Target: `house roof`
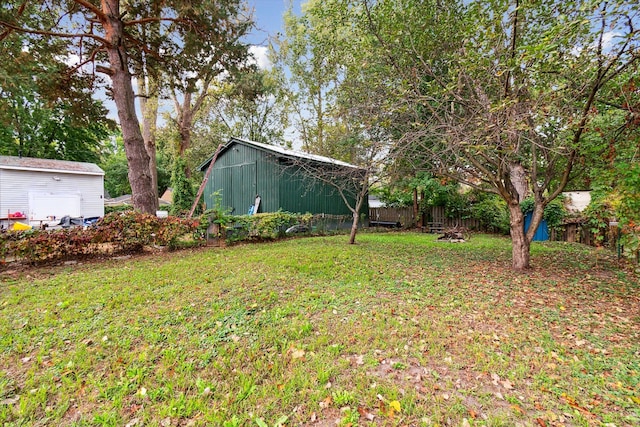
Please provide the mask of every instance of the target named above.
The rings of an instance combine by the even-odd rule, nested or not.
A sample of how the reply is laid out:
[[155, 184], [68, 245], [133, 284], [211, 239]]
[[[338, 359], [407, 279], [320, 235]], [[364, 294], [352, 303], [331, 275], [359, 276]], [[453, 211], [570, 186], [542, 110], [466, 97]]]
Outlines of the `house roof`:
[[104, 171], [99, 167], [92, 163], [88, 163], [48, 159], [8, 156], [0, 156], [0, 169], [27, 170], [64, 173], [88, 175], [104, 175]]
[[[233, 137], [221, 149], [220, 154], [228, 149], [235, 143], [239, 143], [255, 147], [255, 148], [273, 153], [284, 157], [305, 159], [349, 168], [360, 169], [359, 167], [349, 163], [327, 157], [289, 149], [279, 146], [266, 144], [245, 139]], [[215, 153], [199, 166], [198, 170], [205, 170], [213, 158]]]

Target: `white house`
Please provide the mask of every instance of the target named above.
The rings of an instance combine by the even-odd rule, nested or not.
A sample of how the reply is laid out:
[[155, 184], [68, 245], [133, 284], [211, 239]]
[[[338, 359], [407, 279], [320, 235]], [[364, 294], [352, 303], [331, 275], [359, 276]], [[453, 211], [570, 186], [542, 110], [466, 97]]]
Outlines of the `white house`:
[[57, 223], [65, 214], [74, 217], [100, 217], [104, 215], [104, 171], [95, 164], [78, 162], [7, 156], [0, 156], [0, 225], [6, 225], [18, 221], [36, 226], [42, 223]]

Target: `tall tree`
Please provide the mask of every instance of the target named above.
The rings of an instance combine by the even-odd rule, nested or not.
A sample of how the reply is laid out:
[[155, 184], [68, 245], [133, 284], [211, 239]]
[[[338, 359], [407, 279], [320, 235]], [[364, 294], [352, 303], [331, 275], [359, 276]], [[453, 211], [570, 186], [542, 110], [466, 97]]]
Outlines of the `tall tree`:
[[69, 66], [60, 60], [55, 46], [47, 50], [29, 49], [25, 46], [23, 37], [18, 36], [5, 40], [0, 46], [0, 56], [5, 59], [0, 64], [0, 154], [94, 162], [99, 162], [105, 140], [114, 128], [115, 123], [107, 118], [107, 111], [100, 101], [92, 99], [90, 88], [92, 81], [91, 76], [68, 75]]
[[332, 143], [328, 130], [333, 124], [331, 110], [335, 102], [335, 89], [339, 83], [341, 75], [340, 59], [344, 49], [348, 49], [348, 45], [339, 45], [335, 43], [335, 22], [330, 16], [322, 16], [322, 10], [329, 10], [321, 0], [310, 0], [302, 5], [302, 15], [296, 15], [291, 8], [284, 14], [284, 35], [274, 41], [276, 52], [276, 66], [289, 76], [291, 104], [295, 112], [297, 130], [302, 140], [302, 148], [308, 152], [327, 156], [331, 156]]
[[283, 93], [282, 87], [277, 75], [269, 70], [255, 69], [251, 72], [247, 72], [230, 82], [221, 82], [210, 89], [210, 95], [204, 107], [202, 120], [210, 122], [219, 122], [229, 137], [233, 136], [270, 144], [284, 144], [284, 132], [289, 123], [288, 110], [286, 104], [287, 100]]
[[[85, 0], [40, 0], [32, 2], [11, 1], [4, 4], [0, 12], [0, 40], [4, 40], [16, 33], [24, 34], [28, 39], [38, 41], [32, 45], [42, 45], [48, 40], [55, 42], [65, 41], [69, 56], [75, 55], [79, 60], [77, 71], [87, 64], [94, 64], [93, 70], [106, 74], [111, 79], [110, 92], [116, 104], [125, 147], [134, 207], [141, 211], [151, 213], [157, 209], [158, 201], [150, 171], [150, 158], [146, 148], [136, 113], [132, 80], [132, 62], [139, 57], [136, 53], [142, 51], [151, 54], [169, 75], [182, 76], [191, 71], [199, 63], [206, 61], [208, 56], [217, 55], [227, 47], [226, 40], [230, 33], [235, 33], [234, 24], [244, 25], [229, 14], [237, 9], [237, 1], [218, 2], [211, 0], [195, 3], [188, 0], [180, 0], [169, 3], [156, 1], [157, 8], [147, 8], [148, 2], [126, 2], [119, 0], [102, 0], [98, 3]], [[161, 30], [157, 36], [144, 40], [136, 36], [142, 32], [135, 30], [158, 22]], [[200, 48], [197, 55], [185, 55], [196, 44]]]
[[[250, 56], [247, 44], [241, 41], [253, 24], [248, 12], [244, 10], [239, 0], [221, 2], [214, 2], [217, 13], [219, 17], [219, 27], [215, 31], [215, 45], [202, 44], [199, 37], [187, 38], [183, 50], [184, 56], [191, 59], [182, 67], [179, 74], [175, 74], [173, 79], [167, 79], [168, 89], [174, 105], [174, 113], [172, 120], [177, 128], [180, 138], [176, 147], [178, 156], [183, 156], [186, 150], [191, 147], [192, 131], [196, 117], [209, 94], [210, 87], [214, 82], [235, 77], [242, 72], [246, 72]], [[186, 175], [190, 177], [190, 172], [187, 167]]]
[[[361, 5], [340, 0], [310, 1], [303, 10], [303, 15], [297, 18], [289, 17], [292, 21], [288, 39], [281, 45], [281, 49], [292, 49], [293, 57], [289, 58], [293, 76], [299, 74], [294, 80], [304, 95], [297, 102], [304, 101], [309, 108], [311, 120], [302, 123], [303, 149], [349, 162], [358, 167], [354, 168], [314, 168], [304, 165], [308, 174], [333, 186], [341, 195], [353, 218], [349, 243], [355, 243], [362, 208], [365, 204], [370, 187], [383, 178], [388, 170], [392, 140], [387, 121], [379, 121], [381, 111], [389, 110], [388, 101], [394, 89], [381, 80], [392, 74], [385, 64], [376, 64], [374, 49], [377, 42], [366, 26], [364, 10]], [[331, 99], [331, 107], [326, 103]]]
[[[364, 1], [370, 30], [380, 41], [380, 54], [402, 80], [395, 110], [410, 113], [397, 131], [403, 144], [400, 150], [420, 168], [426, 168], [483, 190], [499, 194], [508, 203], [511, 220], [513, 268], [521, 271], [530, 267], [530, 244], [547, 205], [560, 194], [577, 172], [591, 121], [599, 108], [607, 103], [606, 94], [618, 76], [638, 61], [639, 33], [638, 11], [632, 2], [623, 0], [606, 2], [588, 1], [541, 2], [525, 0], [498, 0], [466, 3], [444, 2], [411, 3], [400, 8], [394, 1]], [[523, 214], [519, 204], [525, 191], [534, 195], [535, 206], [530, 227], [525, 233]], [[434, 18], [425, 23], [425, 17]]]

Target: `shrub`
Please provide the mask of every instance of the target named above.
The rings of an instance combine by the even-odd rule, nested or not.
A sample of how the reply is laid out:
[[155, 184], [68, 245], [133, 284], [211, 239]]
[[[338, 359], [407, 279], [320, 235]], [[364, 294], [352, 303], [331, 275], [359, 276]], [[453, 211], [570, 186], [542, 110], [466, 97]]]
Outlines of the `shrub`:
[[192, 184], [185, 174], [185, 161], [181, 158], [176, 158], [174, 162], [171, 178], [171, 185], [173, 189], [173, 199], [170, 209], [171, 215], [179, 215], [190, 210], [194, 201], [196, 193], [195, 192]]
[[202, 240], [198, 232], [199, 220], [186, 220], [174, 217], [161, 218], [132, 211], [108, 214], [95, 225], [86, 229], [79, 227], [66, 229], [44, 230], [4, 231], [0, 233], [0, 256], [3, 260], [13, 258], [31, 263], [36, 263], [101, 254], [125, 252], [137, 252], [149, 245], [167, 246], [171, 249], [177, 247], [184, 236], [191, 236], [191, 240], [198, 243]]
[[309, 224], [312, 216], [308, 214], [303, 215], [280, 211], [272, 213], [264, 213], [252, 215], [246, 215], [233, 217], [233, 222], [228, 228], [231, 233], [229, 239], [233, 241], [248, 239], [261, 240], [272, 240], [284, 236], [287, 228], [297, 224]]
[[134, 210], [133, 206], [124, 204], [123, 205], [107, 206], [106, 205], [104, 209], [105, 211], [105, 215], [115, 212], [119, 212], [132, 211]]
[[498, 195], [491, 194], [485, 196], [473, 205], [471, 209], [472, 217], [478, 220], [482, 228], [488, 231], [504, 234], [509, 234], [510, 230], [510, 218], [508, 208], [506, 202]]

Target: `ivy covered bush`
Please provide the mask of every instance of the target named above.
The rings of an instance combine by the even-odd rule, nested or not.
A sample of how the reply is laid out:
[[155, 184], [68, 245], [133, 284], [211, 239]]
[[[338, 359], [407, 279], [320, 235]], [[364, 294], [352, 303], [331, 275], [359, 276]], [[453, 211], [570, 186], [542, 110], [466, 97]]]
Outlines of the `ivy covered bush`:
[[500, 196], [493, 194], [482, 194], [474, 204], [471, 204], [471, 217], [479, 221], [481, 229], [491, 232], [505, 235], [510, 233], [510, 220], [508, 208], [506, 203]]
[[295, 225], [305, 225], [309, 226], [312, 218], [312, 214], [297, 214], [281, 211], [270, 213], [263, 213], [252, 215], [233, 216], [233, 222], [226, 225], [227, 229], [227, 234], [230, 241], [247, 240], [273, 240], [284, 236], [287, 229]]
[[42, 262], [109, 254], [138, 252], [151, 245], [166, 246], [173, 249], [179, 246], [182, 239], [199, 244], [203, 242], [203, 236], [199, 231], [199, 221], [182, 219], [174, 217], [162, 218], [133, 211], [109, 213], [94, 226], [84, 229], [80, 227], [66, 229], [11, 231], [0, 232], [0, 261], [11, 259], [19, 260], [34, 264]]
[[[594, 237], [596, 244], [612, 246], [616, 240], [614, 233], [620, 233], [619, 242], [625, 256], [638, 259], [640, 252], [640, 164], [634, 164], [618, 169], [618, 179], [615, 189], [608, 186], [597, 187], [592, 193], [592, 200], [584, 213], [590, 230]], [[609, 223], [614, 220], [618, 223], [619, 227], [612, 228]]]

